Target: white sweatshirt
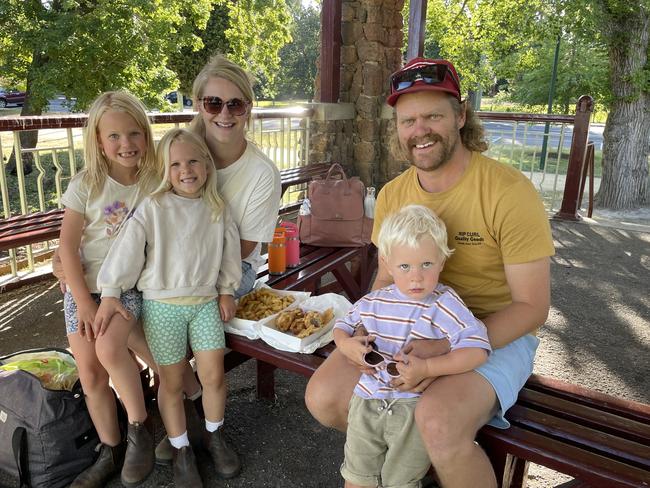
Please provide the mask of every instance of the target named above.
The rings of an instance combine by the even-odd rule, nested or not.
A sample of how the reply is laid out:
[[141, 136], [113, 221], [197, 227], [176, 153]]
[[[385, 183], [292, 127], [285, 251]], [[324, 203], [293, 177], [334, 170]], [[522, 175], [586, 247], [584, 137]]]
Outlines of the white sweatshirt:
[[156, 199], [146, 198], [137, 208], [112, 246], [99, 272], [97, 284], [102, 296], [119, 297], [121, 292], [133, 288], [136, 284], [145, 299], [163, 299], [196, 296], [215, 297], [219, 294], [234, 294], [241, 279], [241, 255], [239, 234], [227, 207], [216, 222], [212, 221], [211, 211], [201, 198], [190, 199], [169, 192]]

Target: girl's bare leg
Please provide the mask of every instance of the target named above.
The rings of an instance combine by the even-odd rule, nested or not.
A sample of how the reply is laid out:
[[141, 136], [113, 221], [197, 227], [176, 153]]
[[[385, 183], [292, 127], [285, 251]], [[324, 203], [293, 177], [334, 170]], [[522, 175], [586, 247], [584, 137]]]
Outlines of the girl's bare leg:
[[84, 391], [86, 403], [92, 420], [101, 442], [109, 446], [115, 446], [120, 443], [121, 437], [118, 424], [115, 398], [109, 383], [109, 376], [97, 357], [95, 350], [95, 342], [89, 342], [77, 333], [68, 335], [69, 343], [76, 362], [82, 387]]
[[183, 371], [185, 367], [185, 360], [171, 365], [159, 365], [160, 383], [158, 397], [160, 412], [168, 436], [173, 437], [177, 437], [186, 432], [186, 424], [183, 401]]
[[224, 349], [219, 350], [195, 351], [195, 355], [197, 363], [197, 368], [200, 382], [203, 388], [203, 405], [206, 419], [212, 422], [220, 421], [224, 418], [227, 388], [225, 379], [224, 364]]
[[127, 321], [119, 314], [115, 314], [111, 320], [105, 334], [96, 339], [96, 349], [98, 358], [110, 376], [127, 412], [129, 423], [142, 422], [146, 419], [147, 415], [138, 366], [130, 354], [128, 344], [130, 334], [136, 326], [136, 321], [132, 319]]

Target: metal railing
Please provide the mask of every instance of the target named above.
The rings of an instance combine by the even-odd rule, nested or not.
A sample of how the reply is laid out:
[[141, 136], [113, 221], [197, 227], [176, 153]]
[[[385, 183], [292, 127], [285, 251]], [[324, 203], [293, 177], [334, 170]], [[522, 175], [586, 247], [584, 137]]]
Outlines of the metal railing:
[[[580, 191], [589, 127], [589, 117], [593, 103], [590, 97], [581, 97], [575, 115], [550, 115], [477, 112], [484, 124], [490, 145], [489, 156], [516, 167], [531, 179], [543, 198], [548, 210], [564, 218], [575, 219], [582, 196]], [[65, 189], [67, 180], [83, 166], [82, 153], [83, 126], [86, 120], [86, 115], [62, 115], [49, 117], [22, 117], [0, 118], [0, 182], [3, 216], [60, 208], [59, 199]], [[295, 107], [286, 109], [253, 109], [253, 125], [248, 134], [280, 168], [284, 169], [308, 164], [310, 124], [314, 109]], [[156, 140], [171, 127], [188, 124], [194, 116], [193, 112], [165, 114], [150, 114]], [[39, 145], [35, 148], [21, 148], [19, 133], [28, 130], [39, 130]], [[28, 270], [33, 270], [34, 258], [31, 245], [20, 256]], [[8, 177], [7, 167], [9, 156], [12, 151], [16, 156], [15, 176]], [[13, 275], [19, 257], [13, 248], [9, 253]], [[26, 175], [27, 159], [31, 160], [32, 174]], [[284, 203], [289, 203], [297, 196], [288, 193]], [[2, 256], [0, 256], [0, 276], [7, 273], [2, 267]], [[46, 244], [33, 246], [48, 251]]]
[[[83, 167], [83, 131], [87, 118], [86, 114], [68, 115], [0, 118], [0, 188], [2, 207], [0, 218], [61, 208], [60, 199], [67, 185], [67, 181]], [[314, 109], [302, 107], [293, 107], [286, 109], [253, 109], [253, 123], [248, 136], [282, 169], [305, 165], [308, 161], [310, 133], [310, 122]], [[7, 256], [0, 255], [0, 275], [7, 274], [14, 276], [21, 267], [33, 272], [35, 260], [34, 251], [47, 255], [50, 242], [23, 247], [18, 253], [16, 249], [10, 249]], [[191, 112], [161, 114], [150, 114], [156, 141], [170, 128], [187, 125], [197, 113]], [[22, 147], [20, 133], [38, 130], [38, 144], [34, 147]], [[283, 203], [290, 203], [295, 194], [286, 192]]]

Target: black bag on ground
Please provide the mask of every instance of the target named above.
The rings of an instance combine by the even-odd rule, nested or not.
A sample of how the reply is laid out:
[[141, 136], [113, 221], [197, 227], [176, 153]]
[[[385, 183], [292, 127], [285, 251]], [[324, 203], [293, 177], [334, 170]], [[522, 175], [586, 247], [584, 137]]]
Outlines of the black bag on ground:
[[[20, 487], [36, 487], [59, 488], [67, 485], [95, 460], [95, 447], [99, 441], [88, 412], [79, 380], [74, 381], [70, 391], [65, 389], [49, 389], [43, 386], [42, 379], [46, 384], [51, 378], [46, 372], [40, 379], [36, 375], [21, 369], [0, 371], [0, 468], [20, 480]], [[51, 353], [68, 361], [72, 356], [67, 350], [51, 348], [23, 351], [0, 358], [0, 365], [14, 364], [19, 355], [38, 353]]]

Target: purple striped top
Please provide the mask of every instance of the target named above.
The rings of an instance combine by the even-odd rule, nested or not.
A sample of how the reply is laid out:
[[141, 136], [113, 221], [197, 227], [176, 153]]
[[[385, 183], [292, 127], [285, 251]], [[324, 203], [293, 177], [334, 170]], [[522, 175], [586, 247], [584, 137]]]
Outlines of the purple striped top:
[[[343, 318], [337, 320], [335, 326], [353, 335], [358, 326], [364, 325], [370, 335], [374, 335], [378, 350], [386, 357], [393, 357], [405, 344], [415, 339], [448, 339], [452, 350], [467, 347], [477, 347], [491, 350], [485, 325], [473, 315], [453, 289], [439, 283], [433, 293], [419, 301], [404, 296], [394, 284], [372, 292], [361, 298]], [[363, 398], [407, 398], [421, 396], [417, 393], [401, 392], [390, 386], [390, 377], [385, 370], [378, 370], [374, 375], [363, 374], [353, 393]]]

